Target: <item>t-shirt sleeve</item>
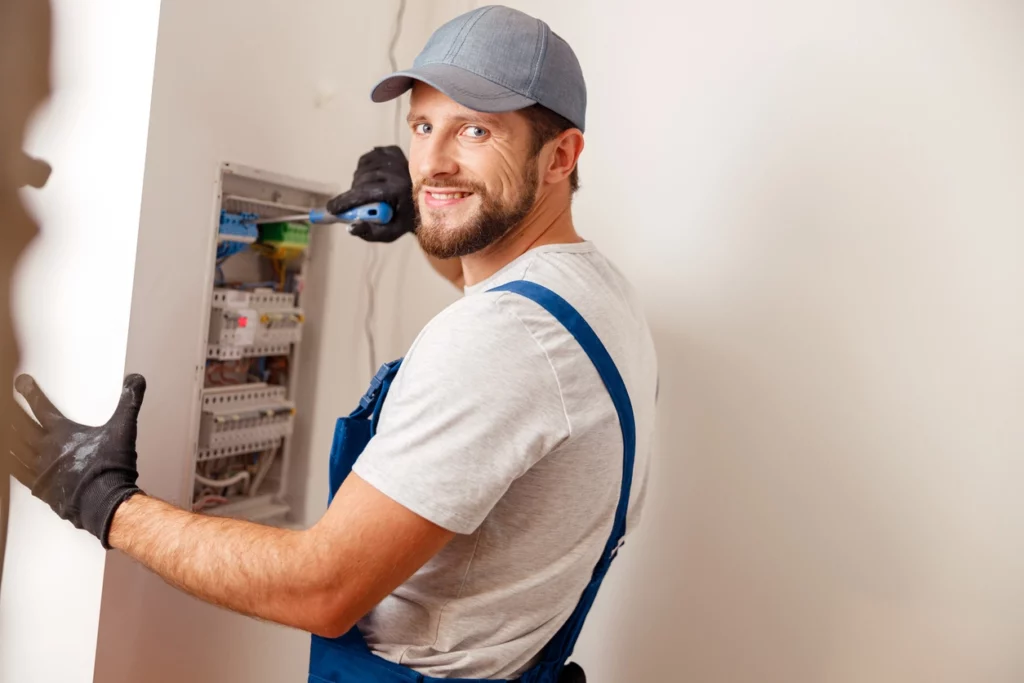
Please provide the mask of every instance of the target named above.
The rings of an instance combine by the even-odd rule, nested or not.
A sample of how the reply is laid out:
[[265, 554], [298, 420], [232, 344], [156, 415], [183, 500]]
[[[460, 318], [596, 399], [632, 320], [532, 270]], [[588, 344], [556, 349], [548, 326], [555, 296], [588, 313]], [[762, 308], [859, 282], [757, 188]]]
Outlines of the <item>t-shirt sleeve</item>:
[[557, 378], [545, 351], [511, 308], [502, 304], [502, 294], [478, 294], [459, 301], [428, 324], [407, 354], [386, 398], [375, 435], [353, 468], [360, 477], [406, 508], [455, 533], [472, 534], [512, 484], [520, 476], [569, 436], [569, 426]]

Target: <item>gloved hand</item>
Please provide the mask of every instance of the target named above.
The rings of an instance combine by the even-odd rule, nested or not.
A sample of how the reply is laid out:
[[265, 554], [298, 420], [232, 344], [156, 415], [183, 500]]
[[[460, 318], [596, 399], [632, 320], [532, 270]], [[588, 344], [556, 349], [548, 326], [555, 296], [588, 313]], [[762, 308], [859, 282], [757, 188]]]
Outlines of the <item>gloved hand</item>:
[[58, 411], [29, 375], [20, 375], [15, 382], [15, 388], [27, 400], [39, 424], [19, 408], [12, 428], [16, 434], [10, 441], [11, 454], [18, 460], [19, 479], [31, 487], [33, 494], [45, 502], [62, 518], [96, 536], [107, 550], [110, 526], [118, 506], [140, 490], [136, 483], [138, 475], [136, 450], [137, 422], [146, 387], [145, 378], [136, 374], [125, 378], [119, 403], [108, 423], [98, 427], [85, 426], [67, 419]]
[[354, 175], [351, 189], [330, 200], [326, 207], [329, 212], [336, 215], [368, 203], [385, 202], [391, 205], [394, 214], [390, 222], [385, 225], [359, 222], [349, 226], [349, 233], [370, 242], [392, 242], [408, 232], [413, 232], [415, 228], [415, 215], [413, 203], [412, 184], [406, 157], [400, 148], [396, 146], [375, 148], [361, 157]]

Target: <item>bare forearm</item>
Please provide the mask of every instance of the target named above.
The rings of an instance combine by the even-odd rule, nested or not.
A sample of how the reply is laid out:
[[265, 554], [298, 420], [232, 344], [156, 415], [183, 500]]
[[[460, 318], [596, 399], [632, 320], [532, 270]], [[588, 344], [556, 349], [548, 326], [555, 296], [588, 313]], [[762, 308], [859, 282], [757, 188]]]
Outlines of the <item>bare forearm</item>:
[[144, 495], [135, 495], [118, 508], [111, 527], [110, 544], [135, 559], [173, 585], [203, 600], [238, 612], [317, 633], [328, 620], [330, 580], [318, 572], [317, 551], [307, 532], [283, 530], [242, 521], [193, 514]]

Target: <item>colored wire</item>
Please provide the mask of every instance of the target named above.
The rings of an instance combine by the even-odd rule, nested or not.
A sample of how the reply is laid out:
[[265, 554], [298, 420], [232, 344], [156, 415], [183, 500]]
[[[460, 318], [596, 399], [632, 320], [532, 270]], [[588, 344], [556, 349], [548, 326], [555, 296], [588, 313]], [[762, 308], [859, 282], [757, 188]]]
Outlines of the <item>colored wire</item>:
[[278, 279], [277, 286], [278, 291], [284, 292], [287, 273], [286, 265], [280, 260], [273, 257], [270, 261]]

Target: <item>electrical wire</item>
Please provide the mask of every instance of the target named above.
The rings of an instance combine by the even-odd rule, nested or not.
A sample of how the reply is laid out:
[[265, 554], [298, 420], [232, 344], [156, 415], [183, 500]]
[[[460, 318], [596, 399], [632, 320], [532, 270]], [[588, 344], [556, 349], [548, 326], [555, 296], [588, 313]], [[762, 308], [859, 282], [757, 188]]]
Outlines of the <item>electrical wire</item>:
[[[367, 303], [364, 321], [364, 331], [368, 348], [369, 376], [372, 377], [377, 372], [377, 359], [374, 329], [376, 310], [376, 296], [380, 279], [384, 269], [384, 260], [379, 254], [379, 245], [370, 244], [370, 254], [363, 272], [367, 293]], [[388, 49], [388, 58], [392, 73], [398, 69], [396, 49], [402, 32], [404, 15], [407, 7], [407, 0], [399, 0], [391, 38]], [[401, 129], [402, 98], [395, 98], [393, 137], [395, 145], [400, 145]]]
[[206, 508], [212, 506], [225, 504], [229, 501], [226, 497], [214, 495], [205, 495], [197, 500], [193, 506], [193, 512], [201, 512]]
[[273, 268], [274, 272], [278, 279], [276, 286], [276, 290], [284, 293], [287, 275], [287, 267], [283, 260], [275, 258], [269, 258], [270, 262]]
[[242, 471], [230, 477], [220, 480], [210, 479], [198, 474], [195, 475], [196, 482], [215, 489], [226, 488], [243, 482], [249, 480], [250, 476], [248, 472]]
[[367, 292], [367, 299], [364, 323], [364, 330], [368, 351], [369, 372], [371, 378], [375, 375], [377, 368], [374, 328], [377, 275], [375, 271], [378, 258], [378, 252], [377, 245], [369, 244], [370, 254], [364, 265], [364, 279]]
[[259, 468], [251, 483], [249, 491], [249, 497], [255, 497], [256, 496], [265, 479], [269, 473], [277, 454], [277, 449], [270, 449], [259, 456]]

